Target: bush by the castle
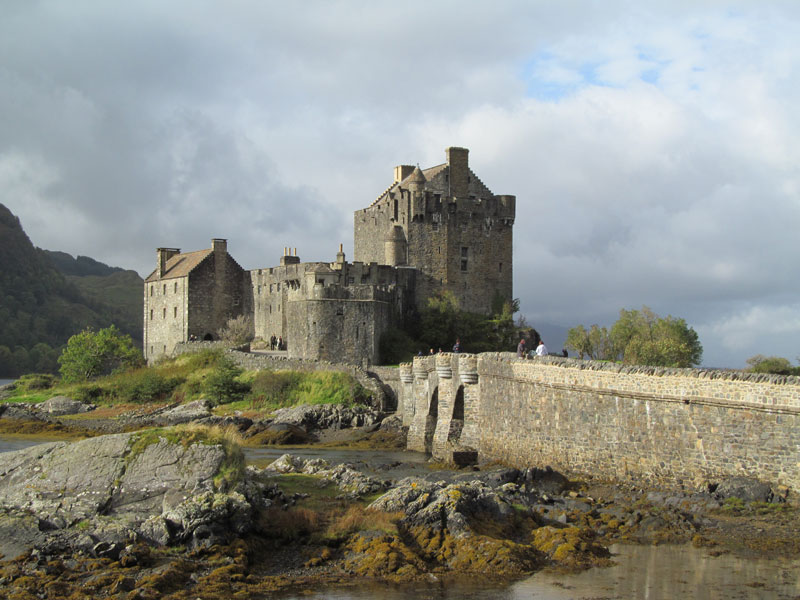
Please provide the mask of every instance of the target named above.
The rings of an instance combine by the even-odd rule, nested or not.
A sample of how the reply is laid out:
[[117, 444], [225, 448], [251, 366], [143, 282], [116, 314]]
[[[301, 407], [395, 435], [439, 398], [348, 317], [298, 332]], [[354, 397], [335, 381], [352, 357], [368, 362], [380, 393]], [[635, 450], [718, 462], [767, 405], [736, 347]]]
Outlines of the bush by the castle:
[[241, 345], [254, 340], [254, 325], [252, 316], [239, 315], [239, 316], [229, 319], [224, 327], [218, 331], [218, 336], [222, 341], [230, 343], [234, 345]]
[[115, 381], [112, 387], [114, 395], [120, 400], [126, 402], [145, 402], [163, 399], [173, 392], [185, 379], [178, 377], [167, 377], [152, 369], [142, 369], [129, 373]]
[[209, 375], [205, 381], [204, 390], [216, 404], [225, 404], [237, 401], [242, 400], [250, 390], [250, 385], [237, 379], [244, 371], [228, 359], [223, 359], [213, 371]]

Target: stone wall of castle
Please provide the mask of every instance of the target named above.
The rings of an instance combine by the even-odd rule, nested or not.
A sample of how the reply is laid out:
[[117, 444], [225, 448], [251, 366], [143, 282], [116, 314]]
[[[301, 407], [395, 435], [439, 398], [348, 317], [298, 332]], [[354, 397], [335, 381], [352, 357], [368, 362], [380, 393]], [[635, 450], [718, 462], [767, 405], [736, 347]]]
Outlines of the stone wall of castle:
[[627, 368], [609, 364], [548, 357], [531, 360], [517, 359], [512, 353], [475, 355], [444, 355], [418, 358], [400, 367], [401, 388], [398, 404], [409, 427], [409, 449], [428, 451], [443, 459], [456, 447], [467, 446], [477, 449], [483, 459], [498, 460], [520, 467], [549, 465], [557, 469], [639, 481], [664, 482], [691, 487], [738, 474], [800, 489], [800, 379], [692, 369]]
[[489, 314], [496, 293], [505, 299], [512, 299], [512, 233], [515, 214], [515, 196], [495, 196], [468, 167], [468, 150], [461, 148], [448, 148], [448, 163], [420, 172], [407, 165], [395, 168], [395, 183], [370, 206], [354, 213], [354, 255], [356, 261], [372, 261], [411, 266], [419, 269], [416, 290], [416, 303], [422, 306], [426, 300], [441, 290], [448, 290], [456, 296], [462, 310]]
[[249, 274], [239, 266], [233, 258], [226, 253], [215, 253], [211, 260], [203, 261], [189, 276], [188, 314], [189, 328], [187, 334], [202, 339], [210, 336], [217, 340], [219, 331], [224, 328], [230, 319], [243, 315], [250, 315], [252, 311]]
[[394, 294], [390, 290], [383, 291], [372, 286], [326, 286], [318, 285], [310, 297], [297, 293], [291, 294], [287, 307], [288, 338], [294, 355], [312, 360], [341, 361], [359, 364], [366, 360], [368, 364], [376, 364], [380, 361], [379, 342], [381, 336], [390, 326], [393, 321], [393, 306]]
[[143, 347], [145, 359], [151, 362], [160, 356], [171, 354], [175, 345], [186, 339], [188, 328], [188, 279], [183, 277], [145, 283], [144, 289], [144, 330]]

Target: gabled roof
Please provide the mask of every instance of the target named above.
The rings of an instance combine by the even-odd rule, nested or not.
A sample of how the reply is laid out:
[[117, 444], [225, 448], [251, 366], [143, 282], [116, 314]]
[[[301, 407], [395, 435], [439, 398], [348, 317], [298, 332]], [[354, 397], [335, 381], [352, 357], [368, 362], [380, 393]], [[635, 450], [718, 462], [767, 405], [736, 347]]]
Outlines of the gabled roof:
[[165, 272], [159, 279], [158, 274], [158, 269], [154, 270], [145, 280], [146, 282], [183, 277], [186, 276], [208, 256], [213, 253], [213, 249], [206, 249], [197, 251], [178, 254], [170, 258], [166, 264]]

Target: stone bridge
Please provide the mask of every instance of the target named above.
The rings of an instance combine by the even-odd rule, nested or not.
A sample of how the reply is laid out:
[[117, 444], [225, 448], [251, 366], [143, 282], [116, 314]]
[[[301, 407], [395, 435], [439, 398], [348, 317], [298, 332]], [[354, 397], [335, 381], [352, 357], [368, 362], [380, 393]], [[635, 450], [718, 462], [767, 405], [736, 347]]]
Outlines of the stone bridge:
[[753, 477], [800, 491], [800, 378], [729, 371], [624, 366], [609, 363], [550, 357], [519, 359], [513, 353], [457, 354], [445, 353], [421, 357], [400, 365], [397, 385], [398, 409], [409, 429], [408, 448], [431, 453], [436, 459], [453, 460], [453, 451], [474, 450], [484, 460], [496, 460], [520, 467], [549, 465], [559, 470], [598, 474], [609, 477], [695, 486], [735, 475]]

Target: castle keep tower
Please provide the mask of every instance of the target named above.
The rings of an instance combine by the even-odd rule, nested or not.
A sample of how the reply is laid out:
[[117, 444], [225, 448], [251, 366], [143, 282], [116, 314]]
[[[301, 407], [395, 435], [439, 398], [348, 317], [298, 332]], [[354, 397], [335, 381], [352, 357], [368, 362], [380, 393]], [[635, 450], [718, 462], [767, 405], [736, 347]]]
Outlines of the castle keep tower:
[[466, 148], [451, 147], [446, 149], [447, 163], [426, 169], [407, 165], [395, 166], [393, 183], [368, 207], [354, 213], [354, 261], [368, 263], [373, 262], [414, 267], [419, 271], [416, 284], [416, 301], [421, 307], [427, 298], [442, 290], [450, 291], [455, 295], [462, 310], [486, 314], [490, 312], [496, 294], [504, 300], [512, 299], [512, 232], [515, 215], [515, 195], [494, 195], [469, 167], [469, 152]]

